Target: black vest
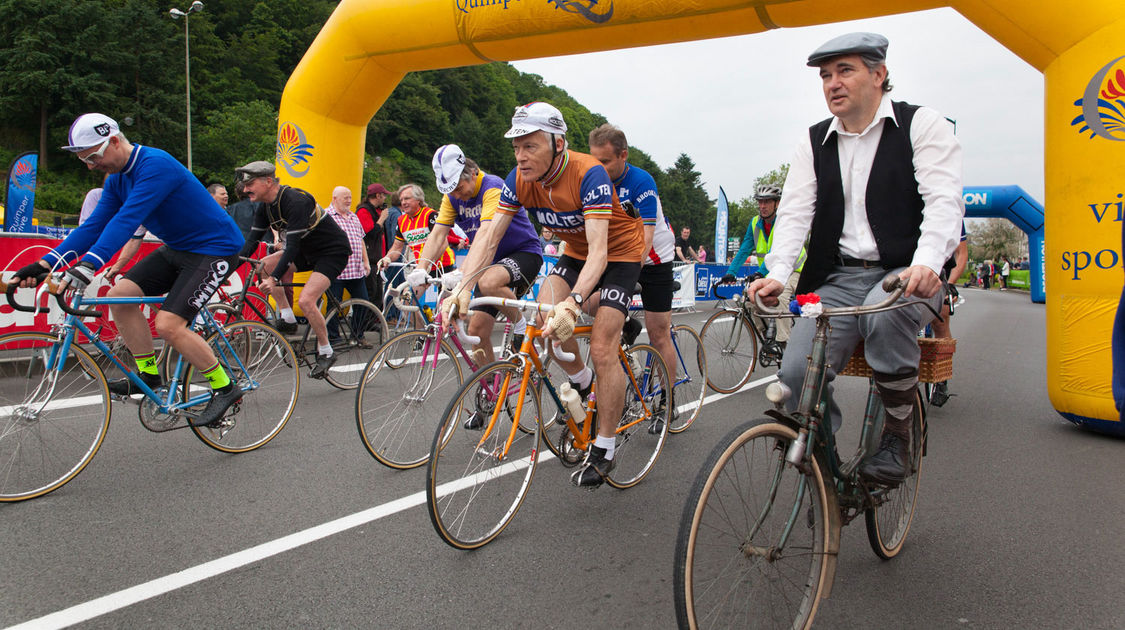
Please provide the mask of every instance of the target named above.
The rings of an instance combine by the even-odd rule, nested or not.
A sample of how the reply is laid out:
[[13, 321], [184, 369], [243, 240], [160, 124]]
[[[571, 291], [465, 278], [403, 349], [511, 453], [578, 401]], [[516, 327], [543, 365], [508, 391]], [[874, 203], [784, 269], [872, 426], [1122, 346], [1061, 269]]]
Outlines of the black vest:
[[[917, 106], [899, 102], [891, 102], [897, 124], [885, 120], [870, 172], [866, 193], [866, 215], [875, 238], [883, 268], [889, 269], [910, 265], [919, 238], [924, 204], [914, 172], [910, 127]], [[798, 293], [810, 292], [821, 286], [836, 264], [844, 220], [844, 199], [836, 133], [821, 143], [831, 123], [831, 117], [809, 128], [814, 170], [817, 180], [817, 193], [808, 249], [808, 256], [796, 289]]]

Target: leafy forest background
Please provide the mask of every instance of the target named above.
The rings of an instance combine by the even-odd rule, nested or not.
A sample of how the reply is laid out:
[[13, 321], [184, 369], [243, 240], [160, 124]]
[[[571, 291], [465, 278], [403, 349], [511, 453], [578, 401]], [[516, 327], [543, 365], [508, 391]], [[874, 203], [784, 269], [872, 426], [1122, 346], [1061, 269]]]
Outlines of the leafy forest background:
[[[39, 151], [41, 161], [35, 214], [60, 213], [73, 224], [87, 190], [100, 185], [100, 175], [59, 149], [75, 116], [96, 110], [115, 118], [131, 140], [164, 149], [186, 163], [184, 22], [170, 18], [168, 0], [0, 0], [0, 141], [0, 169], [24, 151]], [[232, 184], [234, 167], [253, 160], [274, 160], [278, 110], [285, 82], [338, 3], [330, 0], [273, 0], [256, 2], [208, 0], [203, 11], [190, 16], [192, 158], [194, 174], [205, 184]], [[408, 74], [368, 125], [363, 184], [379, 181], [389, 188], [412, 181], [424, 187], [430, 206], [440, 201], [429, 165], [434, 149], [455, 141], [487, 171], [504, 177], [514, 165], [510, 143], [502, 138], [515, 106], [538, 99], [558, 106], [568, 123], [571, 148], [586, 151], [589, 130], [607, 121], [537, 75], [522, 73], [504, 62], [485, 65]], [[665, 211], [676, 229], [691, 226], [697, 241], [713, 242], [715, 207], [691, 158], [684, 153], [665, 169], [640, 148], [630, 146], [630, 162], [648, 170], [656, 179]], [[757, 207], [752, 199], [730, 202], [730, 235], [741, 235]], [[764, 175], [772, 181], [783, 178], [783, 169]], [[628, 132], [628, 121], [612, 121]]]
[[[186, 9], [190, 0], [0, 0], [0, 170], [28, 150], [41, 155], [35, 214], [42, 221], [60, 215], [73, 226], [86, 191], [100, 185], [100, 175], [59, 149], [75, 116], [90, 111], [104, 112], [117, 120], [130, 140], [164, 149], [186, 163], [184, 23], [168, 16], [171, 1]], [[260, 1], [206, 0], [204, 9], [190, 17], [191, 88], [193, 173], [205, 184], [232, 184], [234, 167], [251, 161], [275, 159], [278, 110], [286, 81], [338, 3], [332, 0], [276, 0]], [[440, 202], [429, 163], [434, 149], [455, 141], [487, 171], [505, 177], [514, 164], [510, 143], [502, 138], [514, 107], [533, 100], [549, 101], [562, 111], [568, 123], [571, 148], [586, 151], [589, 130], [608, 121], [537, 75], [522, 73], [504, 62], [408, 74], [368, 125], [363, 183], [379, 182], [390, 188], [410, 181], [422, 185], [431, 206]], [[630, 162], [649, 171], [657, 181], [664, 210], [675, 228], [692, 227], [695, 243], [713, 244], [715, 206], [691, 157], [682, 152], [669, 167], [658, 165], [641, 147], [631, 146]], [[986, 220], [971, 228], [970, 256], [974, 261], [1027, 252], [1022, 234], [1006, 220]], [[753, 199], [729, 200], [729, 236], [741, 237], [758, 208]], [[765, 174], [751, 174], [756, 183], [783, 184], [788, 167], [784, 164]], [[629, 132], [629, 120], [611, 121]]]

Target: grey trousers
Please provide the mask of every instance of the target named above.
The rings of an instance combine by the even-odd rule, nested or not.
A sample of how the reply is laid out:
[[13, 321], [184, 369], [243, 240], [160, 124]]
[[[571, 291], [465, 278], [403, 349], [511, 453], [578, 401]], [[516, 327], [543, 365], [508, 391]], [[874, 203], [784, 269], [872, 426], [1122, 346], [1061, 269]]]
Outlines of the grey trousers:
[[[832, 397], [833, 384], [837, 371], [843, 367], [861, 339], [865, 341], [865, 359], [874, 371], [889, 375], [906, 374], [917, 369], [921, 354], [916, 339], [919, 331], [933, 319], [933, 313], [922, 304], [862, 317], [836, 317], [831, 319], [828, 350], [827, 387], [831, 425], [835, 433], [843, 422], [840, 408]], [[880, 286], [886, 275], [902, 273], [904, 267], [892, 270], [836, 267], [822, 286], [815, 290], [825, 308], [879, 303], [888, 295]], [[779, 375], [780, 379], [794, 394], [787, 404], [791, 412], [795, 409], [804, 379], [816, 327], [815, 319], [801, 318], [796, 320], [790, 335]], [[926, 301], [935, 309], [939, 308], [942, 295], [941, 290]], [[912, 301], [919, 298], [913, 297], [899, 301]]]

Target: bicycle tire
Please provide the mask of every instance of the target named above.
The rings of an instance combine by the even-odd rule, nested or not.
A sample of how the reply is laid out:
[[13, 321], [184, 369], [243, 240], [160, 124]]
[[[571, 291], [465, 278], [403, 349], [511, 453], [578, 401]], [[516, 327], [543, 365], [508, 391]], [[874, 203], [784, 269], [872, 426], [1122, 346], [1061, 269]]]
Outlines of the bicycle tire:
[[758, 339], [752, 324], [742, 312], [720, 311], [708, 318], [700, 332], [700, 336], [708, 363], [708, 385], [713, 390], [720, 393], [734, 393], [747, 382], [756, 367], [758, 359]]
[[325, 320], [334, 354], [338, 357], [336, 363], [329, 368], [325, 374], [325, 380], [338, 389], [350, 390], [358, 387], [363, 375], [364, 368], [386, 340], [387, 325], [381, 311], [370, 301], [358, 299], [348, 299], [329, 312]]
[[[300, 392], [300, 382], [296, 356], [285, 338], [273, 328], [260, 322], [238, 321], [208, 337], [207, 343], [234, 383], [245, 392], [244, 398], [227, 412], [227, 418], [233, 417], [234, 425], [225, 432], [206, 427], [190, 426], [197, 438], [211, 448], [228, 453], [242, 453], [260, 448], [278, 435], [290, 419]], [[188, 366], [182, 388], [184, 401], [210, 387], [207, 381], [193, 366]], [[206, 402], [191, 408], [195, 412], [203, 411]], [[225, 335], [230, 347], [222, 341]]]
[[923, 458], [926, 446], [926, 431], [925, 408], [920, 393], [916, 393], [914, 408], [914, 419], [911, 430], [911, 471], [902, 484], [892, 489], [876, 488], [871, 491], [875, 503], [864, 512], [868, 539], [873, 551], [882, 559], [888, 560], [898, 555], [902, 549], [913, 519], [917, 502]]
[[[518, 387], [524, 368], [512, 361], [498, 361], [483, 367], [462, 385], [449, 403], [433, 438], [426, 482], [427, 509], [435, 531], [449, 546], [464, 550], [476, 549], [490, 542], [506, 528], [522, 505], [533, 478], [538, 457], [539, 430], [526, 434], [511, 425], [520, 423], [520, 418], [514, 418], [518, 394], [511, 396], [511, 387]], [[495, 376], [501, 381], [494, 404], [498, 411], [495, 423], [490, 420], [480, 430], [465, 429], [463, 422], [469, 414], [477, 411], [478, 389], [494, 387]], [[539, 415], [539, 401], [529, 384], [522, 411]], [[513, 442], [502, 462], [497, 458], [509, 439]]]
[[[447, 341], [442, 339], [436, 368], [432, 365], [435, 349], [432, 335], [422, 331], [411, 331], [395, 337], [380, 348], [365, 367], [357, 392], [355, 413], [357, 429], [365, 449], [378, 462], [393, 469], [406, 470], [423, 465], [429, 458], [435, 422], [464, 379], [461, 363]], [[418, 341], [431, 340], [430, 352], [423, 357], [423, 349], [415, 349]]]
[[[673, 575], [676, 612], [680, 628], [761, 627], [810, 628], [826, 581], [830, 580], [829, 555], [830, 528], [835, 527], [827, 516], [830, 504], [823, 469], [813, 456], [808, 476], [785, 462], [785, 452], [798, 433], [785, 425], [766, 418], [750, 421], [730, 431], [711, 451], [696, 477], [681, 516], [676, 542]], [[791, 524], [784, 549], [778, 550], [776, 543]]]
[[619, 489], [632, 487], [639, 483], [651, 470], [660, 454], [667, 437], [670, 412], [673, 400], [671, 381], [666, 364], [656, 347], [646, 344], [636, 344], [625, 351], [630, 365], [623, 363], [623, 369], [632, 369], [635, 381], [626, 377], [626, 388], [623, 412], [616, 431], [616, 443], [614, 453], [614, 468], [605, 479], [608, 484]]
[[[16, 502], [43, 496], [63, 486], [82, 472], [100, 448], [108, 431], [111, 413], [109, 393], [104, 374], [92, 356], [77, 344], [72, 343], [62, 371], [57, 373], [51, 395], [45, 398], [37, 395], [40, 385], [45, 385], [45, 360], [60, 342], [56, 335], [28, 332], [0, 335], [0, 502]], [[37, 412], [31, 407], [43, 405]]]
[[708, 388], [707, 383], [707, 369], [706, 356], [700, 335], [690, 326], [682, 324], [671, 327], [676, 354], [675, 361], [676, 372], [673, 389], [677, 416], [669, 424], [669, 433], [676, 434], [683, 432], [699, 417]]

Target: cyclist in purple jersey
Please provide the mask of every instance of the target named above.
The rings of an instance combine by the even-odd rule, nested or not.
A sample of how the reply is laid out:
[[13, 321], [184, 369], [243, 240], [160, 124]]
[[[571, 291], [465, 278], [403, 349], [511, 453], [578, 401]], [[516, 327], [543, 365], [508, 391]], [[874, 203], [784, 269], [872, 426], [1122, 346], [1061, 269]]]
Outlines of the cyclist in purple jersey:
[[[109, 290], [109, 297], [167, 296], [155, 318], [155, 331], [208, 379], [214, 395], [200, 416], [190, 422], [199, 427], [219, 422], [228, 408], [244, 396], [203, 339], [187, 326], [234, 268], [243, 239], [234, 223], [195, 177], [164, 150], [129, 143], [114, 119], [94, 112], [77, 117], [69, 131], [69, 145], [62, 148], [75, 154], [91, 169], [107, 173], [103, 194], [88, 220], [71, 233], [54, 251], [15, 273], [21, 286], [34, 286], [39, 278], [58, 263], [78, 260], [64, 275], [63, 285], [82, 292], [98, 271], [126, 243], [142, 223], [165, 243], [135, 266]], [[138, 304], [125, 304], [110, 306], [119, 331], [136, 360], [140, 378], [151, 388], [162, 387], [149, 326]], [[109, 382], [110, 392], [121, 395], [140, 393], [128, 378]]]
[[[474, 161], [466, 157], [457, 145], [450, 144], [439, 148], [432, 159], [438, 188], [444, 195], [435, 225], [428, 238], [420, 258], [420, 269], [432, 257], [438, 255], [449, 231], [455, 223], [463, 229], [472, 243], [466, 263], [462, 267], [463, 278], [453, 295], [468, 295], [475, 286], [479, 295], [512, 298], [520, 297], [530, 289], [542, 265], [542, 248], [538, 237], [525, 212], [517, 213], [503, 229], [492, 230], [504, 181], [497, 176], [483, 173]], [[469, 334], [482, 340], [478, 347], [486, 363], [495, 359], [490, 338], [498, 310], [492, 306], [477, 311], [469, 323]], [[526, 324], [516, 309], [504, 308], [503, 313], [513, 324], [514, 342], [521, 343]], [[486, 261], [496, 266], [475, 277]], [[483, 254], [487, 247], [493, 254]]]

